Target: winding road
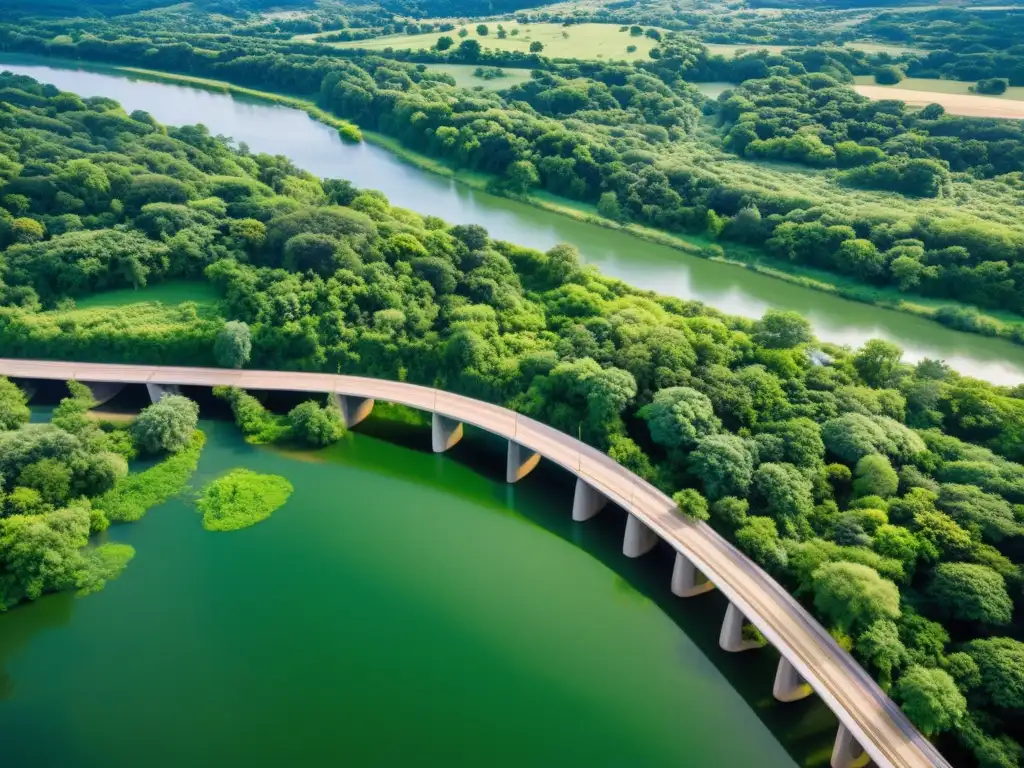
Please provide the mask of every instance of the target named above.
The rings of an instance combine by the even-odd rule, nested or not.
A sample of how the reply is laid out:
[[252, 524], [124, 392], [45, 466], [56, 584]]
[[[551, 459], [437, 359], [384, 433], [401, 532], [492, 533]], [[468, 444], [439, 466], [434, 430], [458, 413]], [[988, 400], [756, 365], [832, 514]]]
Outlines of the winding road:
[[0, 359], [0, 375], [22, 379], [65, 380], [150, 385], [152, 391], [163, 387], [228, 385], [248, 390], [280, 390], [330, 394], [360, 400], [379, 400], [402, 404], [460, 423], [467, 423], [500, 436], [559, 465], [629, 513], [696, 566], [766, 638], [833, 711], [841, 723], [833, 765], [842, 768], [862, 764], [838, 745], [852, 737], [877, 766], [919, 767], [949, 765], [929, 741], [925, 739], [863, 669], [795, 599], [763, 570], [704, 523], [695, 523], [680, 516], [670, 498], [599, 451], [570, 436], [500, 406], [414, 384], [351, 376], [309, 373]]

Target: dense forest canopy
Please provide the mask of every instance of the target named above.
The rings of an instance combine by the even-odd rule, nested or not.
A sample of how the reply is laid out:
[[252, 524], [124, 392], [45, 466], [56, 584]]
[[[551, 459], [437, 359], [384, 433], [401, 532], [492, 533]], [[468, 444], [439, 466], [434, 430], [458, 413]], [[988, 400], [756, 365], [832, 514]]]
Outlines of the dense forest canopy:
[[[472, 34], [443, 50], [370, 54], [247, 26], [232, 35], [175, 32], [173, 24], [134, 16], [132, 22], [62, 21], [0, 27], [0, 49], [118, 63], [211, 77], [257, 88], [315, 95], [322, 106], [360, 125], [398, 138], [404, 145], [454, 165], [492, 174], [499, 191], [519, 196], [538, 189], [594, 205], [607, 218], [756, 247], [780, 263], [831, 271], [865, 285], [1024, 313], [1024, 226], [1019, 215], [1019, 178], [1024, 168], [1024, 145], [1019, 122], [947, 116], [938, 105], [915, 111], [896, 101], [870, 101], [846, 87], [855, 74], [869, 73], [891, 57], [843, 48], [813, 48], [751, 52], [731, 58], [715, 55], [691, 37], [668, 32], [650, 60], [628, 63], [548, 60], [540, 53], [486, 50]], [[429, 65], [439, 62], [530, 67], [533, 79], [497, 93], [467, 92]], [[965, 306], [937, 310], [933, 317], [953, 327], [1024, 341], [1024, 324], [995, 324]], [[693, 83], [724, 80], [740, 84], [710, 102]], [[346, 34], [372, 34], [372, 28], [344, 28]]]
[[[958, 375], [936, 360], [904, 366], [899, 348], [880, 340], [855, 351], [818, 343], [803, 317], [778, 310], [755, 322], [721, 314], [703, 305], [637, 290], [581, 266], [574, 248], [560, 245], [544, 253], [492, 240], [480, 226], [456, 225], [391, 206], [381, 194], [302, 172], [285, 160], [233, 147], [199, 127], [165, 128], [143, 112], [127, 114], [111, 99], [79, 97], [19, 76], [0, 76], [0, 204], [0, 344], [8, 356], [233, 366], [353, 373], [421, 383], [506, 405], [582, 438], [677, 498], [682, 514], [705, 518], [795, 593], [879, 680], [923, 730], [984, 766], [1017, 766], [1021, 748], [1010, 737], [1024, 726], [1020, 682], [1024, 659], [1024, 464], [1024, 390], [998, 387]], [[67, 437], [46, 437], [64, 448], [26, 449], [49, 431], [27, 425], [23, 395], [9, 382], [0, 384], [0, 460], [19, 464], [6, 468], [0, 558], [10, 600], [73, 584], [71, 575], [37, 585], [20, 581], [3, 543], [27, 525], [57, 526], [50, 516], [118, 490], [129, 450], [188, 451], [194, 413], [182, 402], [140, 418], [127, 440], [89, 430], [96, 448], [81, 455]], [[76, 308], [74, 300], [108, 290], [154, 285], [171, 278], [205, 282], [216, 289], [217, 303], [152, 304]], [[381, 83], [423, 80], [418, 69], [380, 60], [325, 75], [329, 93], [353, 81], [369, 93]], [[246, 435], [275, 440], [283, 425], [242, 392], [223, 391]], [[338, 417], [313, 404], [289, 415], [289, 425], [314, 445], [337, 438]], [[690, 116], [686, 94], [656, 80], [648, 93]], [[96, 465], [107, 455], [102, 484], [73, 457], [83, 455]], [[109, 501], [95, 506], [135, 520], [139, 508]], [[81, 428], [83, 403], [67, 407], [66, 431]], [[540, 104], [521, 114], [542, 121], [543, 89], [521, 95]], [[68, 546], [78, 552], [88, 529], [84, 521]], [[421, 110], [433, 108], [411, 87], [404, 91]], [[644, 98], [621, 107], [643, 115]]]

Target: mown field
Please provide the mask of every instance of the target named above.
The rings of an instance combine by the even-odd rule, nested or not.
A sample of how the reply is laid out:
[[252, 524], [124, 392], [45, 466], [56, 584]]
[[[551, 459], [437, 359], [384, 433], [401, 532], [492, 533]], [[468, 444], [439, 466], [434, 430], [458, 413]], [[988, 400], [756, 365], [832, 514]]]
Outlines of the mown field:
[[974, 84], [969, 82], [924, 78], [906, 78], [897, 85], [891, 86], [878, 85], [872, 76], [861, 76], [856, 78], [855, 91], [871, 99], [898, 99], [915, 106], [924, 106], [931, 103], [941, 104], [949, 113], [967, 116], [1013, 119], [1024, 119], [1024, 87], [1012, 87], [1000, 96], [972, 94], [968, 88]]
[[474, 72], [478, 69], [478, 65], [438, 64], [427, 65], [429, 70], [451, 75], [459, 87], [492, 91], [502, 90], [529, 80], [531, 70], [519, 68], [500, 68], [506, 77], [488, 79], [475, 75]]
[[[645, 36], [635, 36], [619, 31], [619, 26], [603, 24], [583, 24], [567, 27], [552, 23], [536, 23], [521, 25], [513, 20], [498, 22], [487, 22], [489, 33], [483, 36], [477, 34], [475, 22], [465, 25], [468, 35], [464, 38], [458, 38], [459, 26], [454, 31], [411, 35], [393, 35], [367, 40], [332, 43], [336, 47], [376, 50], [391, 48], [398, 50], [410, 49], [415, 50], [432, 48], [441, 36], [451, 36], [457, 45], [463, 39], [477, 39], [484, 48], [528, 52], [532, 42], [539, 41], [544, 45], [543, 54], [555, 58], [568, 58], [622, 60], [646, 59], [650, 50], [657, 45], [657, 41]], [[503, 39], [497, 37], [497, 23], [501, 24], [509, 35]], [[627, 46], [637, 46], [635, 51], [627, 52]]]

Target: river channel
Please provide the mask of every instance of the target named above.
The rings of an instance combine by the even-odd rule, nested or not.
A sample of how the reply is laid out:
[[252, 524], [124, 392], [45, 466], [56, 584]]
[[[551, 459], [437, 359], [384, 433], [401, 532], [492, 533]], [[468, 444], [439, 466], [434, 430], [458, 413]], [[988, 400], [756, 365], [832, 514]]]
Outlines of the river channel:
[[303, 168], [323, 177], [346, 178], [358, 186], [383, 191], [393, 204], [458, 223], [475, 223], [484, 226], [494, 237], [545, 250], [562, 241], [578, 246], [586, 262], [635, 286], [700, 301], [727, 312], [756, 318], [771, 306], [795, 310], [807, 317], [823, 340], [855, 346], [878, 336], [898, 343], [912, 362], [927, 357], [942, 359], [961, 372], [998, 383], [1013, 384], [1024, 381], [1024, 348], [1003, 340], [954, 331], [922, 318], [854, 302], [781, 281], [738, 267], [697, 258], [671, 248], [478, 191], [405, 163], [384, 149], [367, 143], [344, 145], [336, 132], [299, 110], [190, 87], [56, 65], [44, 65], [6, 57], [0, 60], [0, 68], [30, 76], [84, 96], [105, 96], [119, 101], [127, 111], [143, 109], [162, 122], [173, 125], [203, 122], [212, 132], [246, 143], [253, 151], [284, 155]]
[[624, 513], [610, 508], [585, 525], [571, 523], [572, 477], [545, 464], [514, 487], [504, 484], [504, 445], [474, 430], [447, 455], [429, 453], [429, 429], [373, 417], [329, 450], [299, 454], [245, 444], [231, 422], [206, 418], [199, 424], [209, 437], [191, 486], [195, 488], [238, 466], [285, 476], [296, 488], [290, 500], [266, 522], [232, 533], [206, 532], [187, 496], [154, 508], [138, 523], [111, 527], [108, 538], [134, 546], [137, 554], [121, 577], [89, 597], [55, 594], [0, 615], [0, 749], [5, 767], [154, 768], [189, 766], [555, 766], [597, 768], [696, 766], [779, 768], [827, 763], [836, 720], [816, 698], [785, 705], [772, 701], [773, 650], [727, 655], [715, 644], [725, 602], [716, 592], [685, 601], [670, 594], [671, 553], [658, 551], [636, 561], [620, 555]]

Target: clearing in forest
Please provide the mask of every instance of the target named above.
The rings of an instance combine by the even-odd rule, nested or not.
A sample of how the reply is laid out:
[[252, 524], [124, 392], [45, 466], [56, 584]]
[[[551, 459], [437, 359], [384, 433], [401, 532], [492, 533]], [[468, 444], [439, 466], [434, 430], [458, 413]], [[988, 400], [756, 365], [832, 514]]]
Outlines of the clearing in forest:
[[[531, 70], [523, 68], [496, 67], [484, 65], [468, 64], [427, 64], [429, 71], [441, 72], [451, 75], [459, 87], [472, 89], [479, 88], [486, 91], [496, 91], [506, 89], [530, 79]], [[504, 76], [490, 78], [475, 74], [480, 68], [486, 71], [500, 69]]]
[[[647, 59], [649, 51], [657, 45], [657, 41], [645, 35], [632, 35], [628, 30], [620, 32], [620, 25], [608, 24], [584, 24], [565, 26], [555, 23], [540, 23], [520, 24], [513, 20], [480, 22], [488, 27], [487, 35], [479, 35], [477, 31], [478, 22], [469, 22], [450, 31], [410, 35], [392, 35], [366, 40], [330, 43], [337, 47], [379, 50], [386, 48], [419, 50], [432, 48], [441, 36], [451, 37], [456, 46], [463, 40], [477, 40], [483, 48], [529, 53], [531, 43], [540, 42], [544, 47], [540, 54], [555, 58], [622, 60]], [[504, 27], [506, 38], [498, 38], [498, 23]], [[468, 32], [467, 36], [459, 38], [458, 31], [463, 28]], [[635, 46], [635, 51], [626, 51], [629, 46]]]

